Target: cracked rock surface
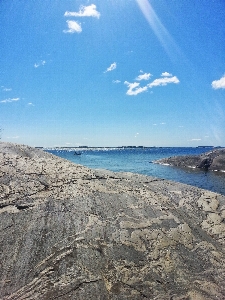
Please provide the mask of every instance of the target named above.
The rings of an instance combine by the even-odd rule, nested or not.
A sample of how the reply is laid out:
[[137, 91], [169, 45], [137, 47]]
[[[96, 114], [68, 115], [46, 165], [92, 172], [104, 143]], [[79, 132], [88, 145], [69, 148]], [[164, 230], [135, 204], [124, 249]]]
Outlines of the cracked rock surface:
[[220, 171], [225, 172], [225, 149], [217, 149], [202, 154], [200, 155], [193, 155], [177, 156], [166, 158], [165, 158], [155, 161], [155, 163], [163, 164], [167, 164], [173, 166], [185, 168], [197, 168], [214, 171]]
[[146, 176], [129, 173], [117, 173], [101, 170], [93, 170], [77, 165], [45, 152], [26, 146], [0, 142], [0, 299], [8, 300], [89, 299], [137, 299], [178, 300], [193, 299], [200, 300], [225, 299], [225, 222], [225, 196], [182, 184]]

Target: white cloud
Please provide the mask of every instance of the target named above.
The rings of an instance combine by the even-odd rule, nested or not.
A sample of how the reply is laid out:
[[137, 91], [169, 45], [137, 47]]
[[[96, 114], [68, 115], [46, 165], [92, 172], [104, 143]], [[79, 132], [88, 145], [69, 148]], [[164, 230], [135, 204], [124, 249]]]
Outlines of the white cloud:
[[18, 139], [20, 137], [18, 136], [15, 136], [11, 137], [7, 137], [7, 139]]
[[80, 8], [79, 12], [72, 12], [66, 11], [64, 15], [64, 16], [69, 17], [94, 17], [98, 18], [100, 17], [100, 13], [96, 10], [96, 5], [92, 4], [88, 6], [80, 6]]
[[[128, 87], [127, 95], [136, 95], [143, 92], [148, 90], [150, 88], [158, 86], [165, 86], [170, 83], [179, 83], [179, 79], [175, 76], [171, 77], [164, 76], [166, 77], [159, 78], [150, 83], [145, 86], [141, 87], [139, 82], [129, 83], [131, 82], [126, 81], [124, 82]], [[140, 69], [141, 74], [137, 77], [136, 76], [136, 80], [140, 81], [143, 80], [148, 80], [152, 75], [153, 74], [147, 73], [143, 73], [142, 69], [141, 71]], [[166, 74], [168, 75], [170, 73], [165, 72], [161, 74]]]
[[34, 64], [34, 67], [37, 68], [46, 64], [46, 62], [47, 61], [43, 60], [39, 62]]
[[159, 124], [164, 125], [167, 124], [163, 122]]
[[30, 102], [29, 101], [28, 105], [33, 106], [34, 106], [34, 104]]
[[8, 103], [16, 101], [19, 101], [21, 99], [19, 98], [10, 98], [0, 101], [0, 103]]
[[113, 83], [120, 83], [122, 81], [118, 80], [113, 80]]
[[125, 81], [124, 84], [125, 84], [131, 89], [133, 89], [139, 86], [140, 84], [141, 83], [133, 82], [135, 83], [130, 83], [127, 81]]
[[[152, 75], [153, 74], [147, 73], [143, 73], [145, 74], [142, 74], [137, 77], [136, 76], [136, 80], [140, 81], [143, 80], [149, 80]], [[141, 74], [143, 72], [142, 70]]]
[[189, 141], [201, 141], [201, 139], [195, 138], [194, 138]]
[[172, 74], [167, 72], [163, 72], [161, 75], [161, 76], [165, 76], [168, 77], [172, 76]]
[[220, 89], [220, 88], [224, 89], [225, 87], [225, 74], [223, 77], [218, 80], [213, 81], [212, 84], [211, 83], [213, 89]]
[[3, 86], [1, 86], [3, 91], [9, 92], [7, 91], [12, 91], [12, 88], [7, 88]]
[[67, 30], [63, 30], [64, 33], [72, 33], [72, 34], [76, 32], [78, 33], [82, 32], [82, 29], [80, 23], [79, 23], [75, 21], [69, 20], [65, 21], [67, 22], [68, 28]]
[[126, 81], [123, 83], [126, 84], [128, 87], [128, 91], [125, 93], [128, 95], [136, 95], [143, 92], [147, 91], [148, 87], [146, 86], [142, 87], [138, 86], [140, 85], [140, 83], [134, 82], [135, 83], [130, 83]]
[[179, 79], [175, 76], [171, 77], [165, 77], [157, 79], [155, 79], [152, 83], [148, 84], [148, 87], [152, 88], [154, 86], [165, 86], [170, 83], [175, 83], [175, 84], [179, 83]]
[[108, 67], [106, 71], [104, 73], [111, 71], [115, 69], [116, 69], [117, 65], [116, 62], [113, 63], [109, 66], [111, 67]]

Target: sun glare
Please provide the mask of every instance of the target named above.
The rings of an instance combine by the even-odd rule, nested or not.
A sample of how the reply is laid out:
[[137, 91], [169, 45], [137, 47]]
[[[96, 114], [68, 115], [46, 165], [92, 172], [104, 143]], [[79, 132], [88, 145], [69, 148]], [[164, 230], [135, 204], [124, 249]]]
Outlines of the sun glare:
[[151, 28], [170, 58], [171, 59], [181, 51], [179, 49], [172, 37], [168, 31], [162, 23], [152, 7], [148, 0], [136, 0], [137, 3], [144, 16], [149, 24]]

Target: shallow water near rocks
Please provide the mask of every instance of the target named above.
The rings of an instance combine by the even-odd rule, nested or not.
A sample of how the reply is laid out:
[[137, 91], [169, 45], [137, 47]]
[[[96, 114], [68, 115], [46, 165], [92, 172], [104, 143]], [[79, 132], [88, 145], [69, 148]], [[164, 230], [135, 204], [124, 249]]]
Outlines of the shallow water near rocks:
[[45, 150], [58, 156], [79, 164], [95, 169], [106, 169], [117, 172], [132, 172], [180, 182], [223, 194], [225, 196], [225, 174], [223, 173], [211, 171], [207, 172], [197, 169], [181, 169], [174, 167], [155, 164], [154, 161], [162, 158], [181, 155], [197, 155], [211, 150], [213, 148], [188, 148], [184, 147], [180, 148], [176, 147], [161, 148], [153, 147], [155, 148], [117, 149], [113, 148], [109, 149], [95, 149], [93, 150], [87, 149], [80, 151], [82, 155], [74, 155], [74, 149], [62, 150]]

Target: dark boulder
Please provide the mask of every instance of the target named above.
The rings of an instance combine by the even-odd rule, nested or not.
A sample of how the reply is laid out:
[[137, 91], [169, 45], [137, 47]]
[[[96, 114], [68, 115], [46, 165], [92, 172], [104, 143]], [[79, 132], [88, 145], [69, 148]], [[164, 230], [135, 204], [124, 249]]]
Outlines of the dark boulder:
[[194, 155], [192, 156], [188, 155], [182, 156], [178, 156], [161, 159], [157, 161], [155, 161], [155, 163], [166, 164], [173, 166], [187, 168], [199, 168], [204, 170], [221, 171], [221, 172], [225, 171], [225, 149], [218, 149], [199, 155]]

